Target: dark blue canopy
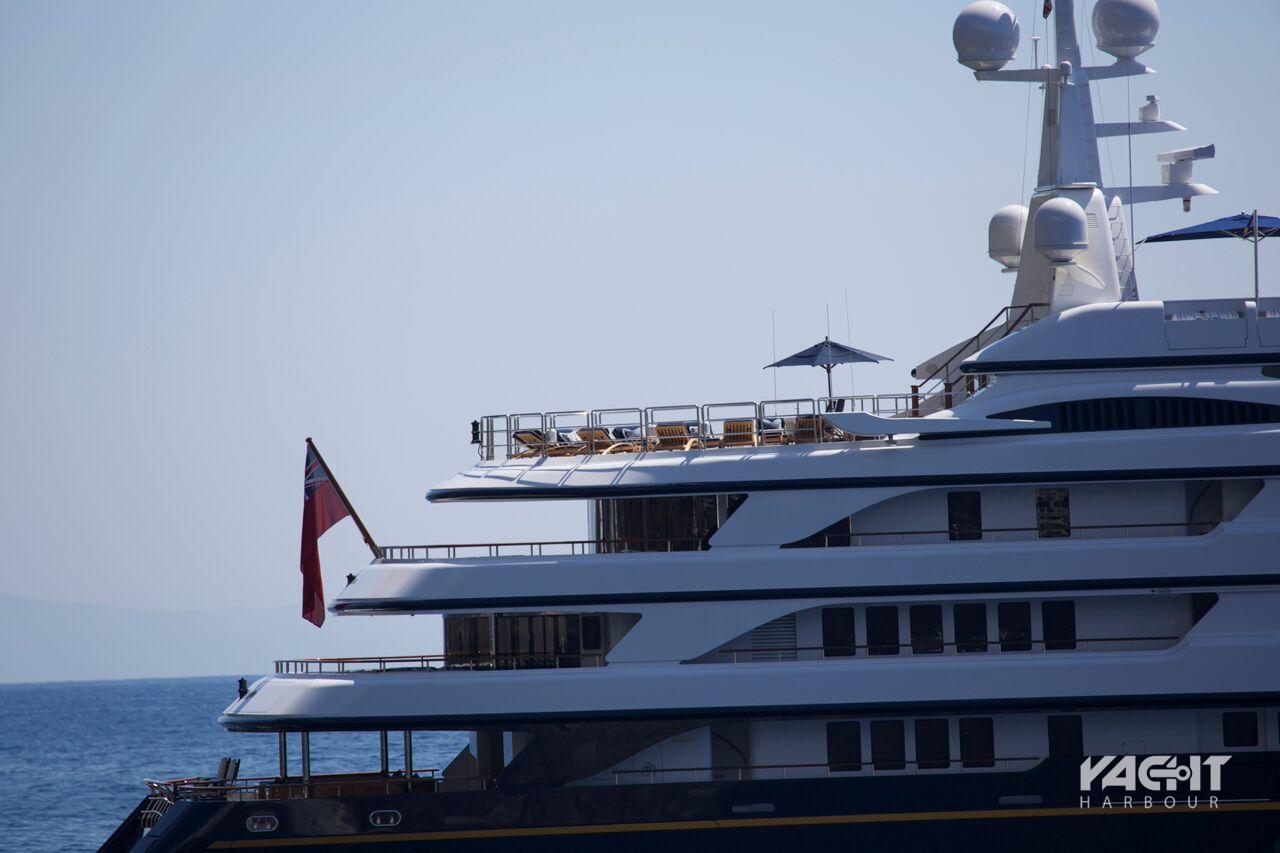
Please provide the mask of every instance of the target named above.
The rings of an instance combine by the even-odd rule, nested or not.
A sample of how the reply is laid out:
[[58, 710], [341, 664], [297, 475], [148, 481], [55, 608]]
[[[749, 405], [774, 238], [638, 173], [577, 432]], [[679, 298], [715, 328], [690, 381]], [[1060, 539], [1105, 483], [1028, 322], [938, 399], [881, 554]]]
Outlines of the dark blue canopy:
[[[1245, 212], [1236, 215], [1222, 218], [1208, 222], [1150, 236], [1140, 241], [1142, 243], [1166, 242], [1227, 237], [1235, 237], [1248, 240], [1253, 240], [1253, 214]], [[1280, 217], [1258, 215], [1258, 240], [1280, 233]]]
[[828, 339], [765, 367], [765, 369], [789, 366], [820, 366], [826, 368], [837, 364], [866, 362], [873, 363], [893, 360], [887, 357], [861, 350]]

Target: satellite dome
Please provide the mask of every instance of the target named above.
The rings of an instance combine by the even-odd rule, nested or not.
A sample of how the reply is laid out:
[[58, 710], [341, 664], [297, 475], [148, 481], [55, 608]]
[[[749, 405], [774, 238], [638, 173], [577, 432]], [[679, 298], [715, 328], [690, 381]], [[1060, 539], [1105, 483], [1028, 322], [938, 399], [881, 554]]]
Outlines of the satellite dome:
[[1023, 238], [1029, 210], [1024, 205], [1011, 204], [1000, 208], [992, 217], [989, 223], [989, 257], [1001, 264], [1008, 270], [1016, 270], [1019, 265]]
[[1019, 43], [1020, 29], [1014, 13], [1002, 3], [991, 0], [978, 0], [965, 8], [957, 17], [953, 27], [953, 41], [959, 62], [974, 71], [996, 70], [1002, 67], [1014, 58]]
[[1034, 248], [1053, 263], [1069, 263], [1078, 255], [1088, 248], [1087, 221], [1085, 212], [1079, 204], [1067, 198], [1057, 197], [1047, 201], [1040, 206], [1034, 217]]
[[1098, 0], [1092, 14], [1092, 26], [1097, 46], [1100, 50], [1120, 58], [1133, 58], [1151, 48], [1154, 44], [1160, 21], [1159, 10], [1155, 0]]

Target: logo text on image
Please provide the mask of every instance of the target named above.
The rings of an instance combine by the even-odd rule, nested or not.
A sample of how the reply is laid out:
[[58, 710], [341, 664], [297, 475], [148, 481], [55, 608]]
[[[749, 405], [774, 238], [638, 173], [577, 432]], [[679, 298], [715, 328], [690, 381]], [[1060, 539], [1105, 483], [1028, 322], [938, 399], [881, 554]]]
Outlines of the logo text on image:
[[[1222, 789], [1222, 768], [1231, 759], [1230, 755], [1188, 756], [1181, 758], [1172, 755], [1126, 756], [1105, 755], [1085, 758], [1080, 765], [1080, 791], [1088, 795], [1097, 787], [1103, 795], [1099, 806], [1105, 808], [1154, 807], [1157, 798], [1147, 795], [1137, 799], [1132, 794], [1137, 791], [1167, 794], [1158, 803], [1168, 809], [1183, 805], [1194, 809], [1200, 805], [1199, 794], [1205, 791], [1216, 793]], [[1081, 796], [1080, 808], [1089, 808], [1094, 804], [1091, 796]], [[1218, 796], [1208, 796], [1208, 808], [1218, 808]], [[1124, 791], [1129, 795], [1117, 795], [1114, 802], [1108, 790]], [[1187, 795], [1180, 801], [1175, 794], [1182, 791]]]

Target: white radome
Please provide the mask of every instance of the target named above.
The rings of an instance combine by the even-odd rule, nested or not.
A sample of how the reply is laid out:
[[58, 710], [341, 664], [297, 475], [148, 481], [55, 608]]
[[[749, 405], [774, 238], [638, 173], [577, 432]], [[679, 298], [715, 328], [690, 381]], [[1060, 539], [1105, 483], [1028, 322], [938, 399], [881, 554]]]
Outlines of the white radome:
[[1119, 58], [1133, 58], [1154, 46], [1160, 23], [1159, 10], [1155, 0], [1098, 0], [1092, 12], [1092, 25], [1098, 49]]
[[1087, 220], [1085, 212], [1079, 204], [1067, 198], [1057, 197], [1047, 201], [1038, 208], [1034, 220], [1034, 249], [1054, 263], [1069, 263], [1088, 247]]
[[1019, 267], [1023, 239], [1029, 208], [1018, 204], [1011, 204], [1001, 208], [991, 217], [988, 230], [988, 256], [1010, 270], [1015, 270]]
[[1020, 36], [1020, 28], [1014, 13], [1005, 5], [995, 0], [979, 0], [964, 8], [957, 17], [953, 26], [953, 41], [959, 62], [974, 71], [997, 70], [1015, 58]]

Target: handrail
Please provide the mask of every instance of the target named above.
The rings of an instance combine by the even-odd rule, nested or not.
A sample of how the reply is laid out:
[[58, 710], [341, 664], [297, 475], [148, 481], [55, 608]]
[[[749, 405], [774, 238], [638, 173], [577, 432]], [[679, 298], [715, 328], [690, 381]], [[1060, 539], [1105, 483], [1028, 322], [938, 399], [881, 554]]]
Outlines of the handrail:
[[[504, 653], [481, 654], [451, 653], [444, 654], [279, 659], [274, 662], [275, 673], [279, 675], [324, 673], [327, 664], [333, 673], [359, 673], [412, 670], [537, 669], [579, 668], [585, 662], [589, 661], [596, 667], [605, 666], [605, 652], [522, 654]], [[349, 668], [349, 664], [376, 664], [375, 668], [359, 669]], [[570, 666], [563, 661], [577, 661], [578, 666]], [[397, 664], [414, 664], [418, 666], [397, 666]], [[530, 663], [543, 665], [520, 666]]]
[[[1048, 308], [1050, 303], [1029, 303], [1023, 306], [1007, 306], [999, 310], [985, 326], [957, 350], [951, 357], [928, 376], [918, 383], [923, 386], [934, 380], [942, 371], [944, 381], [950, 374], [950, 365], [958, 358], [972, 354], [965, 351], [971, 346], [980, 342], [981, 337], [1004, 315], [1006, 319], [1005, 332], [997, 340], [1007, 336], [1019, 328], [1028, 313], [1037, 308]], [[1015, 307], [1021, 307], [1022, 311], [1012, 323], [1008, 323], [1008, 316]]]
[[[798, 545], [790, 542], [789, 547], [853, 547], [882, 544], [876, 542], [866, 543], [863, 539], [881, 539], [887, 537], [898, 537], [899, 542], [890, 544], [907, 544], [907, 537], [937, 536], [948, 536], [948, 542], [997, 542], [997, 534], [1008, 533], [1037, 533], [1037, 541], [1071, 540], [1075, 539], [1086, 540], [1086, 531], [1105, 530], [1123, 530], [1125, 539], [1132, 538], [1129, 534], [1133, 530], [1203, 528], [1202, 532], [1184, 535], [1204, 535], [1217, 527], [1220, 522], [1184, 522], [1081, 525], [1072, 525], [1066, 529], [1066, 535], [1041, 536], [1039, 526], [1023, 527], [983, 528], [974, 530], [953, 529], [901, 531], [854, 531], [850, 533], [821, 534], [824, 542], [820, 545]], [[1097, 537], [1102, 538], [1122, 538], [1118, 537]]]
[[384, 794], [402, 793], [410, 779], [416, 785], [427, 782], [436, 788], [444, 779], [438, 768], [414, 769], [407, 778], [402, 770], [386, 775], [374, 772], [313, 776], [306, 780], [299, 777], [250, 777], [229, 781], [197, 777], [169, 780], [143, 779], [151, 795], [173, 804], [181, 800], [275, 800], [316, 798], [317, 793], [338, 798], [343, 796], [342, 787], [346, 786], [348, 795], [376, 793], [379, 787]]
[[[550, 548], [568, 548], [568, 556], [602, 552], [615, 553], [626, 553], [690, 551], [709, 550], [707, 538], [679, 537], [659, 538], [619, 537], [604, 539], [552, 540], [516, 542], [470, 543], [454, 543], [379, 547], [382, 561], [387, 562], [427, 560], [431, 558], [431, 551], [445, 551], [444, 559], [456, 559], [461, 549], [483, 549], [486, 557], [515, 556], [502, 553], [502, 549], [519, 549], [529, 556], [544, 556]], [[647, 547], [659, 544], [663, 547]]]
[[[944, 649], [957, 649], [958, 654], [983, 654], [988, 652], [988, 647], [995, 646], [998, 652], [1019, 654], [1031, 651], [1091, 651], [1093, 645], [1128, 643], [1128, 649], [1106, 649], [1112, 651], [1135, 651], [1137, 643], [1178, 642], [1181, 636], [1137, 636], [1133, 637], [1105, 637], [1046, 640], [999, 638], [974, 639], [949, 642], [922, 639], [904, 643], [875, 643], [840, 645], [757, 648], [719, 648], [713, 654], [733, 654], [733, 663], [740, 663], [738, 655], [752, 655], [750, 662], [769, 662], [771, 656], [775, 662], [783, 662], [782, 656], [812, 651], [822, 653], [824, 658], [842, 659], [856, 656], [859, 651], [871, 652], [876, 649], [886, 656], [891, 656], [904, 649], [912, 649], [914, 655], [931, 655], [942, 654]], [[1049, 646], [1062, 646], [1068, 643], [1074, 644], [1072, 648], [1050, 649]], [[1004, 649], [1004, 645], [1020, 647]], [[766, 660], [761, 661], [758, 656], [765, 656]]]
[[878, 772], [901, 772], [909, 768], [925, 770], [946, 769], [951, 765], [959, 765], [968, 768], [986, 768], [999, 767], [1006, 770], [1015, 763], [1031, 766], [1044, 760], [1044, 756], [1006, 757], [961, 757], [949, 756], [945, 758], [906, 760], [895, 760], [865, 758], [858, 762], [838, 763], [826, 762], [820, 763], [772, 764], [663, 768], [644, 768], [612, 771], [615, 786], [620, 783], [620, 777], [627, 776], [648, 777], [649, 782], [655, 781], [657, 776], [669, 774], [690, 774], [689, 781], [698, 781], [703, 774], [709, 781], [717, 774], [736, 773], [738, 782], [745, 780], [744, 775], [767, 771], [780, 771], [779, 778], [786, 779], [788, 771], [807, 770], [823, 770], [828, 777], [835, 773]]

